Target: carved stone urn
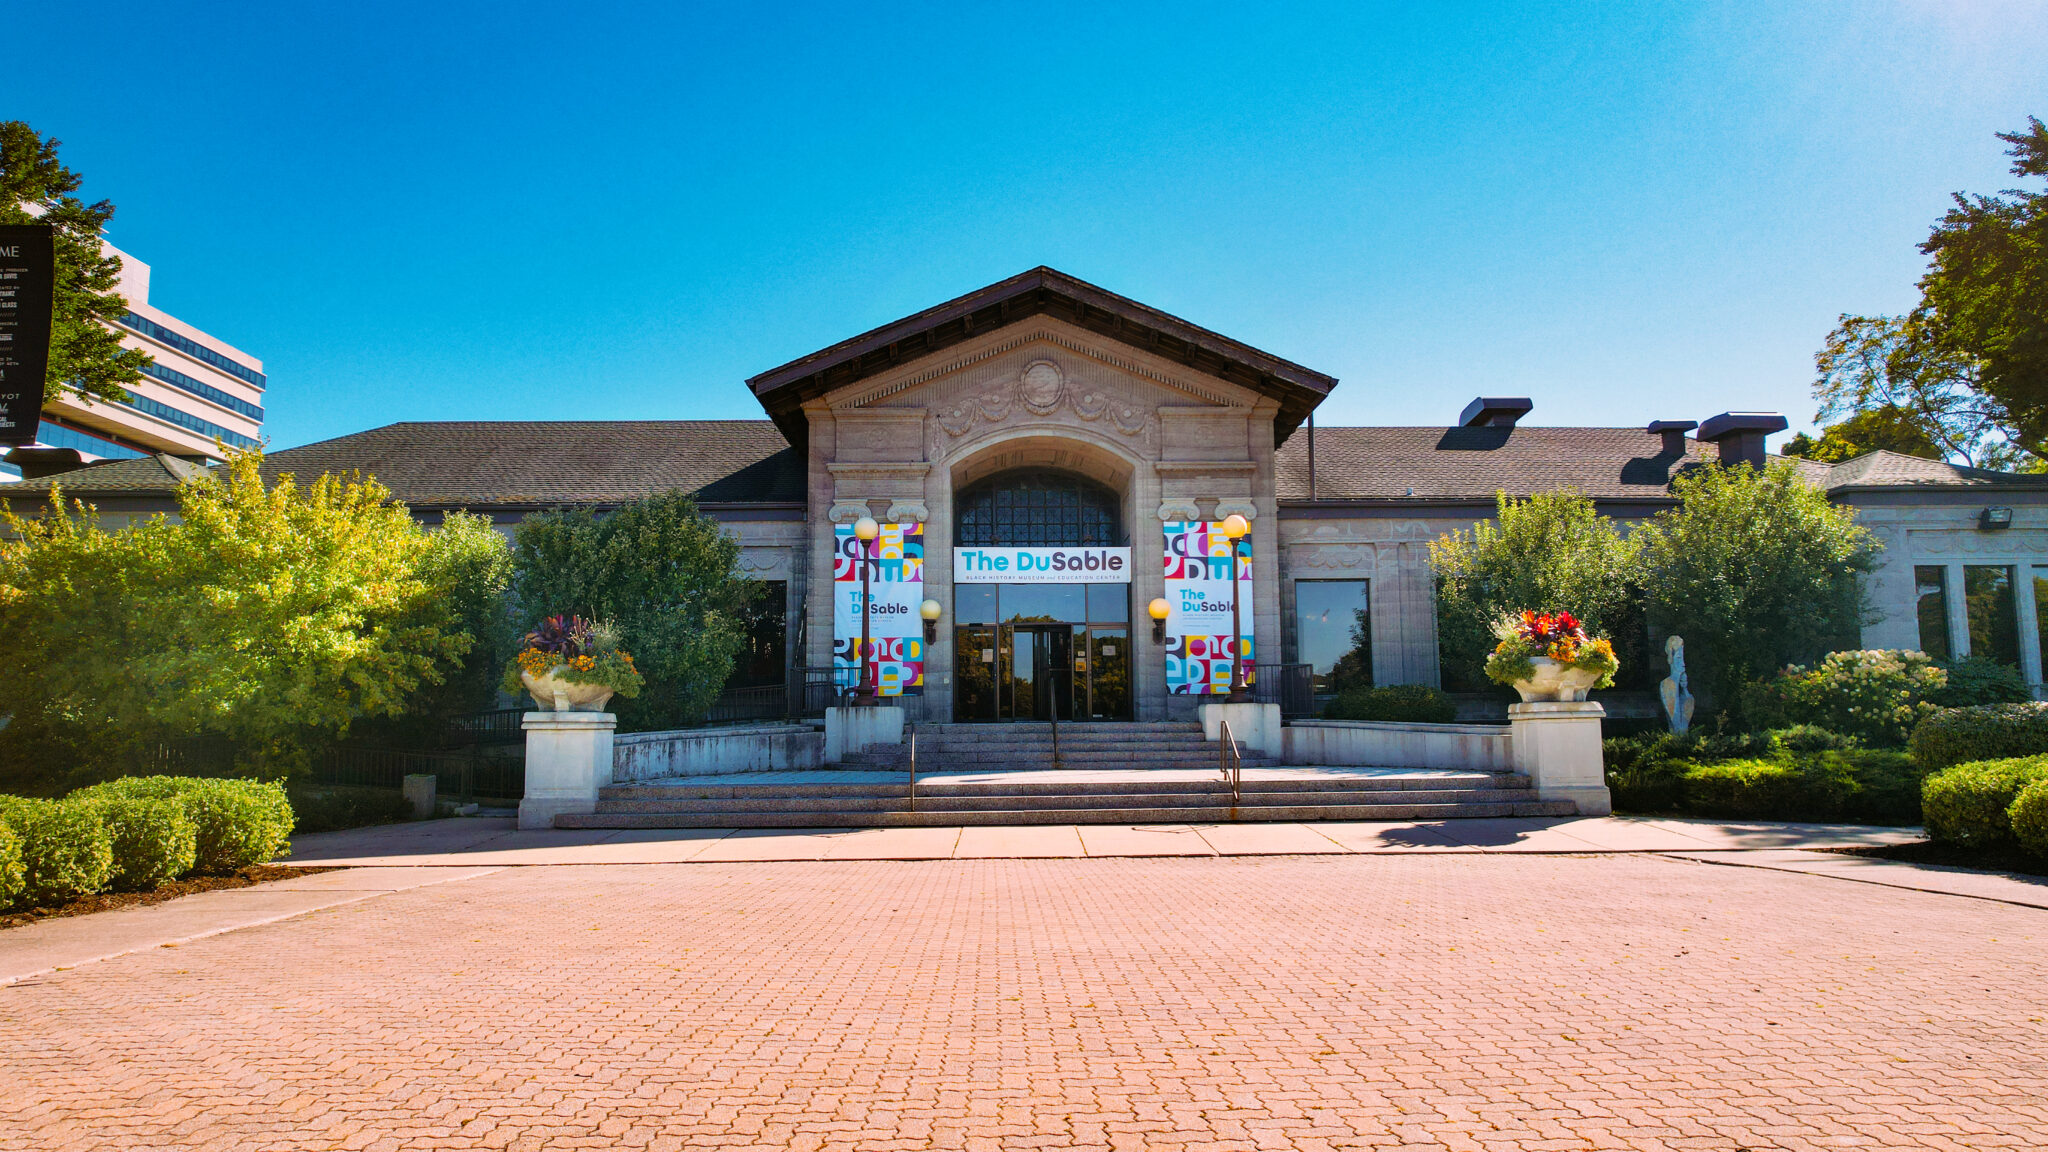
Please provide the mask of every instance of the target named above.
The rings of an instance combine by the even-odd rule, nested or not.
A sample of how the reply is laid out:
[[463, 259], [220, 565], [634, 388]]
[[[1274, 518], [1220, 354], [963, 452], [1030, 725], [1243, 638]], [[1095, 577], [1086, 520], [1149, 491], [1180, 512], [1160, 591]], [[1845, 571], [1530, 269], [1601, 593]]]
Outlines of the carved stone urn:
[[558, 674], [565, 668], [557, 664], [544, 675], [538, 677], [522, 669], [521, 680], [541, 711], [570, 712], [603, 712], [615, 691], [601, 684], [577, 683], [560, 678]]
[[1595, 669], [1577, 669], [1547, 657], [1530, 657], [1534, 670], [1530, 677], [1511, 683], [1525, 703], [1543, 701], [1584, 702], [1591, 687], [1600, 680], [1601, 673]]

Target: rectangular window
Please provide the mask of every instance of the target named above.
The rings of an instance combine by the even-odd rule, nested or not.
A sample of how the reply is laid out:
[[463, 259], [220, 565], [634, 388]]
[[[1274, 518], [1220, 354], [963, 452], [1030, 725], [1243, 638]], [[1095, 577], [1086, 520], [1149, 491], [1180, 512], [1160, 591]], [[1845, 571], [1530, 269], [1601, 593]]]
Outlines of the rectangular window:
[[2048, 660], [2048, 566], [2036, 566], [2032, 568], [2035, 595], [2035, 622], [2037, 634], [2040, 639], [2044, 662]]
[[1298, 662], [1311, 664], [1315, 691], [1320, 694], [1336, 693], [1352, 687], [1371, 686], [1373, 682], [1369, 604], [1369, 580], [1299, 580], [1295, 582], [1295, 615]]
[[1000, 589], [1000, 603], [1001, 619], [1005, 622], [1083, 622], [1087, 621], [1086, 586], [1081, 584], [1002, 584], [994, 586]]
[[765, 591], [746, 608], [743, 619], [746, 635], [746, 645], [735, 659], [733, 671], [727, 683], [727, 688], [764, 687], [785, 684], [785, 653], [787, 585], [785, 581], [764, 581]]
[[955, 625], [992, 624], [1000, 619], [997, 609], [998, 586], [990, 584], [958, 584], [954, 590], [954, 621]]
[[1101, 623], [1120, 622], [1129, 620], [1130, 585], [1123, 583], [1087, 584], [1087, 621]]
[[1950, 659], [1946, 568], [1938, 565], [1915, 567], [1916, 601], [1920, 649], [1930, 657], [1943, 661]]
[[1964, 567], [1965, 592], [1970, 638], [1970, 655], [1975, 658], [1989, 659], [2003, 665], [2016, 668], [2019, 664], [2017, 618], [2013, 568], [2009, 566], [1973, 566]]

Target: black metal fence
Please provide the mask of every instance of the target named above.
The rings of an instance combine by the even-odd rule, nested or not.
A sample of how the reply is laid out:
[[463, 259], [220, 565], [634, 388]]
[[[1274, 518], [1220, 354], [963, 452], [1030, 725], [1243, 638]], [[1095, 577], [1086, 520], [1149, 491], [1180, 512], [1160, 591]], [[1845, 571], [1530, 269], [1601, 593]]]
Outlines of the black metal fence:
[[472, 752], [438, 752], [341, 746], [324, 751], [316, 760], [310, 784], [340, 787], [400, 789], [407, 775], [430, 774], [437, 777], [437, 796], [466, 803], [478, 800], [518, 800], [524, 798], [524, 761], [516, 758], [483, 756]]
[[791, 691], [786, 684], [771, 685], [729, 689], [723, 692], [708, 711], [705, 722], [709, 724], [722, 724], [781, 719], [790, 714]]
[[1317, 715], [1313, 678], [1313, 665], [1305, 663], [1287, 664], [1257, 664], [1253, 686], [1254, 700], [1259, 703], [1278, 704], [1284, 719], [1309, 719]]
[[492, 746], [524, 743], [522, 719], [526, 709], [514, 708], [488, 711], [455, 718], [448, 723], [443, 733], [443, 744], [449, 748], [469, 745]]

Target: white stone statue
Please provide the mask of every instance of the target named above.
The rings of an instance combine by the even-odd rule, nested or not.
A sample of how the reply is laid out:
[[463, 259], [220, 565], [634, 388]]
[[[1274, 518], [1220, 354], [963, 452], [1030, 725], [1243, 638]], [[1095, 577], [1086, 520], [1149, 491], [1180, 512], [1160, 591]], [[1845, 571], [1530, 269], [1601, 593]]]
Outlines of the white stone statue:
[[1668, 638], [1664, 646], [1671, 674], [1660, 683], [1660, 696], [1669, 721], [1669, 727], [1672, 734], [1682, 735], [1687, 732], [1696, 705], [1689, 688], [1684, 659], [1684, 643], [1681, 637], [1674, 635]]

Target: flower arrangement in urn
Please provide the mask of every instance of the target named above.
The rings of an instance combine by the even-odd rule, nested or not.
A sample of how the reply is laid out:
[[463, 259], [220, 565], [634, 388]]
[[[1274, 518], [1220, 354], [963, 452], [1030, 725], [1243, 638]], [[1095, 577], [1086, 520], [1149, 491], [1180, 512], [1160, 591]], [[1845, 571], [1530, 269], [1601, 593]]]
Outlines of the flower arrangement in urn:
[[644, 682], [630, 655], [620, 648], [615, 627], [607, 623], [594, 623], [573, 615], [548, 617], [524, 637], [522, 648], [509, 666], [502, 688], [515, 696], [523, 685], [543, 711], [602, 711], [614, 694], [630, 698], [638, 695]]
[[1584, 701], [1590, 689], [1611, 686], [1620, 664], [1608, 639], [1588, 637], [1581, 622], [1568, 612], [1543, 613], [1526, 611], [1501, 617], [1493, 629], [1499, 642], [1485, 665], [1485, 673], [1493, 681], [1514, 687], [1524, 701]]

